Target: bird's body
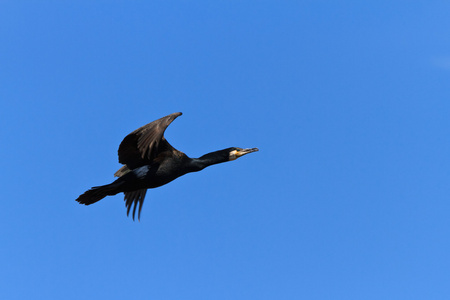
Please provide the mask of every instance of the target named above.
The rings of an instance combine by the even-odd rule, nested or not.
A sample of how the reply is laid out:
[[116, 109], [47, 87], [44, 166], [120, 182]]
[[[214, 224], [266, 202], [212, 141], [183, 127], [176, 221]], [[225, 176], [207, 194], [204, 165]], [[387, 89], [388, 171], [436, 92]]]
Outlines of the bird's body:
[[182, 156], [176, 156], [158, 163], [154, 163], [150, 165], [145, 165], [134, 169], [119, 178], [118, 181], [122, 180], [128, 182], [132, 182], [133, 184], [126, 187], [124, 191], [131, 191], [143, 188], [154, 188], [162, 186], [189, 172], [188, 163], [190, 159], [186, 155]]
[[119, 178], [111, 184], [95, 187], [87, 191], [76, 199], [79, 203], [87, 205], [94, 203], [109, 195], [115, 195], [124, 191], [127, 210], [128, 214], [134, 202], [133, 217], [134, 218], [137, 205], [139, 203], [138, 219], [140, 214], [147, 189], [159, 187], [168, 183], [181, 176], [191, 172], [199, 171], [208, 166], [232, 160], [248, 153], [258, 151], [258, 148], [244, 149], [234, 147], [209, 153], [199, 158], [191, 158], [182, 152], [172, 147], [163, 136], [165, 130], [170, 123], [182, 113], [174, 113], [143, 126], [126, 136], [120, 145], [118, 150], [119, 160], [124, 166], [115, 173]]

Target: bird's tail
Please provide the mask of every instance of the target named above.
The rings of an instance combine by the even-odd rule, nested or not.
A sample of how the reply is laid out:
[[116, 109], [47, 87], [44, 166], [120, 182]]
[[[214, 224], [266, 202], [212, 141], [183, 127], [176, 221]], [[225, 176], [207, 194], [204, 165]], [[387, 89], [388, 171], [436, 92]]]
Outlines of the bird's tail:
[[94, 187], [84, 193], [75, 200], [81, 204], [89, 205], [99, 201], [100, 200], [107, 196], [111, 195], [115, 195], [121, 191], [117, 188], [119, 188], [121, 184], [118, 182], [113, 182], [113, 183], [106, 185]]

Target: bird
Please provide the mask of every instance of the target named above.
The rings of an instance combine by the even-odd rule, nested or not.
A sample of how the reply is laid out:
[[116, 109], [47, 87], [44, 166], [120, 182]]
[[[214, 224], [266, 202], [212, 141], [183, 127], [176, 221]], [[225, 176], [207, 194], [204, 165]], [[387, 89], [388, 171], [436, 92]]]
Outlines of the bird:
[[258, 151], [258, 148], [245, 148], [231, 147], [221, 150], [208, 153], [198, 158], [190, 158], [184, 153], [171, 146], [164, 136], [165, 129], [178, 117], [183, 113], [176, 112], [149, 123], [128, 134], [119, 145], [118, 152], [119, 163], [124, 165], [113, 175], [119, 178], [109, 184], [93, 187], [85, 192], [75, 200], [81, 204], [90, 205], [99, 201], [107, 196], [111, 196], [123, 192], [128, 217], [134, 204], [132, 216], [134, 221], [137, 206], [139, 206], [138, 217], [139, 222], [144, 199], [148, 189], [156, 188], [164, 185], [185, 174], [200, 171], [209, 166], [234, 160], [247, 154]]

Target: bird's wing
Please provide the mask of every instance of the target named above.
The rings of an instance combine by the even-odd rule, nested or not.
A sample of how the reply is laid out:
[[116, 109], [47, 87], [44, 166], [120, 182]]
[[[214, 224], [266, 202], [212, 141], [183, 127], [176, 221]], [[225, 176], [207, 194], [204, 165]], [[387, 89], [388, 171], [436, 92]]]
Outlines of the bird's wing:
[[182, 114], [180, 111], [169, 115], [154, 121], [137, 129], [125, 137], [121, 143], [118, 150], [119, 162], [128, 166], [129, 170], [146, 164], [150, 164], [160, 151], [161, 148], [165, 150], [169, 149], [171, 150], [175, 150], [163, 137], [166, 128], [170, 125], [173, 120]]
[[142, 190], [138, 190], [130, 192], [126, 192], [124, 193], [125, 197], [124, 197], [126, 208], [127, 206], [127, 217], [129, 214], [130, 210], [134, 203], [133, 214], [132, 216], [134, 221], [135, 218], [135, 214], [136, 210], [139, 202], [138, 219], [139, 220], [140, 220], [140, 216], [144, 200], [147, 190], [148, 189], [140, 189]]
[[117, 177], [121, 177], [127, 173], [131, 171], [130, 170], [127, 166], [128, 165], [123, 165], [125, 166], [122, 166], [119, 170], [114, 173], [114, 176]]

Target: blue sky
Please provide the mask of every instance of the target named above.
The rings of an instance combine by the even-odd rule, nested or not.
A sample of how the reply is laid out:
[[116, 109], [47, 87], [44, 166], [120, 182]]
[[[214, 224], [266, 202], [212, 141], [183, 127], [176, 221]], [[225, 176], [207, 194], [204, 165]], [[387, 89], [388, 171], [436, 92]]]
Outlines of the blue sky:
[[[450, 100], [450, 40], [448, 32], [450, 4], [436, 1], [140, 1], [2, 1], [0, 8], [0, 114], [2, 199], [0, 213], [0, 299], [338, 299], [448, 299], [450, 295]], [[88, 188], [111, 182], [118, 167], [117, 148], [127, 133], [153, 120], [177, 111], [185, 113], [165, 131], [170, 144], [192, 157], [232, 146], [260, 148], [260, 152], [186, 176], [160, 188], [148, 191], [140, 222], [127, 218], [122, 195], [107, 198], [87, 208], [73, 201]]]

